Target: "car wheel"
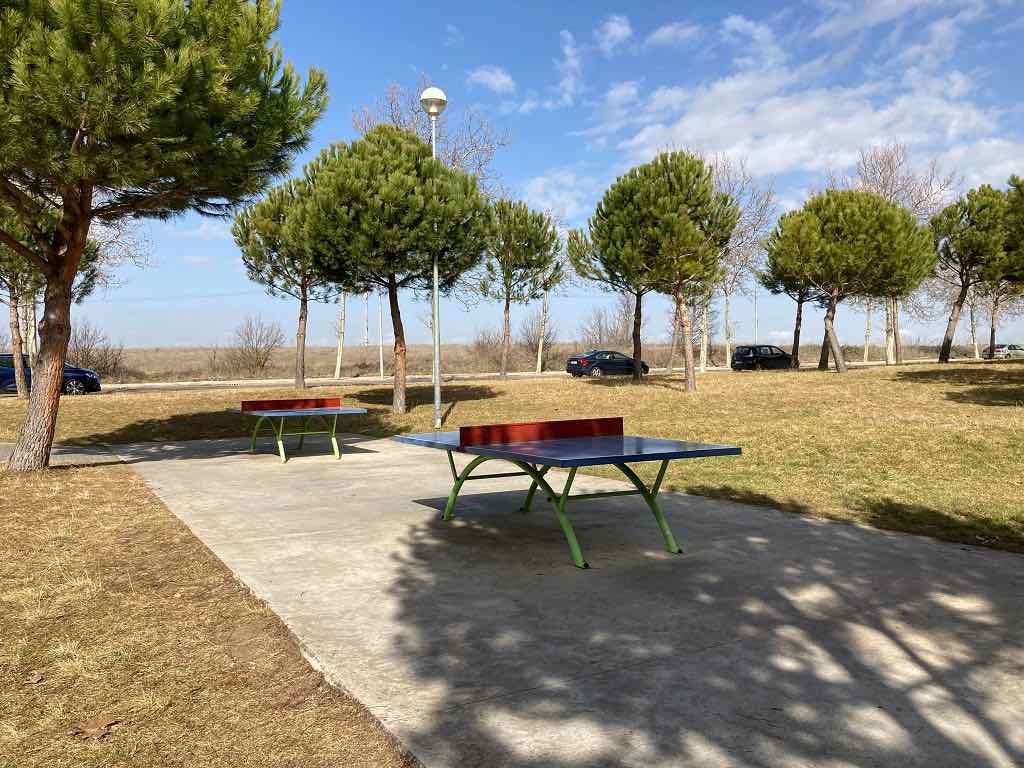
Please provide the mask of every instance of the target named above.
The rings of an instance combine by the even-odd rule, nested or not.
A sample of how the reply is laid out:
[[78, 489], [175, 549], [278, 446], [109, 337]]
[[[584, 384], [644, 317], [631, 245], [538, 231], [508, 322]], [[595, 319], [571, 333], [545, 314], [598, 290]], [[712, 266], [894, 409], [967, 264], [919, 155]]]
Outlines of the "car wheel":
[[761, 371], [763, 370], [763, 366], [759, 363], [755, 363], [754, 367], [753, 365], [753, 370], [756, 371]]
[[81, 380], [75, 379], [70, 379], [63, 385], [63, 392], [68, 395], [84, 395], [86, 391], [85, 385]]
[[589, 376], [593, 378], [600, 378], [603, 374], [603, 370], [596, 366], [589, 371]]

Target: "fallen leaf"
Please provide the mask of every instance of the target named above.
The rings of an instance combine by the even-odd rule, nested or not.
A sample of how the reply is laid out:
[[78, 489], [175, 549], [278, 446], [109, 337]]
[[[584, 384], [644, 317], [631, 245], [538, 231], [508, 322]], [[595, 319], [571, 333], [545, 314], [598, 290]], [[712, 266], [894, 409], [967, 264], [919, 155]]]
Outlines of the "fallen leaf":
[[25, 683], [29, 685], [36, 685], [40, 683], [44, 678], [40, 672], [36, 671], [32, 671], [25, 679]]
[[84, 739], [100, 739], [107, 735], [110, 731], [111, 727], [121, 722], [119, 719], [105, 715], [98, 715], [80, 722], [75, 725], [71, 732], [72, 735], [77, 735]]

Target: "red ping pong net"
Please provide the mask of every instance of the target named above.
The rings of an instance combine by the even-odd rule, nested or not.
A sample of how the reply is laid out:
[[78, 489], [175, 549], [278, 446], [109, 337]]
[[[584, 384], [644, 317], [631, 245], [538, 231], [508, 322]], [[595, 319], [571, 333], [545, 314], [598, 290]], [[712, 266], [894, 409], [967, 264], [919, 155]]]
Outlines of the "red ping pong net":
[[459, 431], [460, 448], [475, 445], [499, 444], [540, 440], [585, 437], [620, 436], [624, 434], [622, 417], [607, 417], [605, 418], [563, 420], [473, 426], [461, 427]]
[[276, 411], [299, 410], [322, 408], [341, 408], [341, 397], [328, 398], [282, 399], [254, 400], [242, 401], [241, 408], [242, 412], [261, 411]]

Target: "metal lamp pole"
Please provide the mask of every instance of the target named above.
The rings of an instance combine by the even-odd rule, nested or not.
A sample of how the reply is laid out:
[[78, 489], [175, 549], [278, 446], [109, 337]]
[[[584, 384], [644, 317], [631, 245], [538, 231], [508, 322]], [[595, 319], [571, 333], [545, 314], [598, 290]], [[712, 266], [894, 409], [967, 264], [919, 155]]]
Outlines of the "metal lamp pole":
[[[440, 430], [442, 425], [441, 408], [441, 379], [439, 313], [439, 273], [438, 256], [436, 250], [433, 256], [432, 297], [433, 364], [432, 369], [432, 377], [434, 392], [434, 430]], [[432, 156], [436, 161], [436, 120], [445, 108], [447, 100], [443, 91], [435, 86], [424, 90], [420, 98], [421, 106], [429, 117], [431, 128], [431, 142]]]

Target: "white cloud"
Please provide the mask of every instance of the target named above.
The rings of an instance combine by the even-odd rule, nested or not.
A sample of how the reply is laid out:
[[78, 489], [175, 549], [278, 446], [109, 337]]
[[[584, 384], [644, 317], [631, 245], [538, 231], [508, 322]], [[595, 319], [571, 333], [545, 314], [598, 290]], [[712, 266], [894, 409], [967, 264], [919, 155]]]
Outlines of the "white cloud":
[[522, 192], [523, 199], [532, 207], [549, 212], [561, 220], [563, 224], [571, 226], [585, 218], [592, 210], [595, 198], [600, 190], [599, 184], [594, 178], [580, 174], [570, 169], [559, 169], [530, 179], [523, 185]]
[[444, 47], [456, 47], [462, 44], [464, 37], [458, 26], [450, 23], [445, 25], [445, 30]]
[[614, 14], [608, 17], [594, 32], [598, 47], [605, 56], [612, 56], [620, 46], [629, 41], [633, 35], [631, 24], [626, 16]]
[[468, 73], [467, 82], [470, 86], [478, 85], [488, 89], [498, 94], [505, 94], [514, 93], [516, 89], [516, 83], [508, 71], [498, 66], [486, 65], [475, 68]]
[[[582, 57], [578, 46], [572, 33], [563, 29], [560, 33], [560, 43], [562, 58], [554, 62], [560, 78], [556, 88], [557, 96], [551, 99], [546, 99], [541, 105], [548, 109], [552, 109], [573, 105], [582, 88]], [[532, 110], [538, 105], [531, 105], [527, 112]]]
[[877, 26], [897, 20], [923, 10], [942, 7], [961, 7], [978, 11], [984, 4], [984, 0], [826, 0], [822, 5], [832, 13], [812, 31], [814, 37], [841, 37], [871, 29]]
[[195, 227], [180, 228], [170, 225], [166, 228], [170, 234], [177, 237], [207, 241], [232, 240], [230, 225], [225, 222], [206, 218], [202, 218]]
[[682, 46], [695, 40], [700, 34], [700, 26], [683, 22], [672, 22], [659, 27], [646, 38], [645, 43], [649, 46]]
[[967, 187], [975, 187], [986, 183], [994, 186], [1003, 187], [1010, 176], [1021, 173], [1021, 159], [1024, 155], [1024, 142], [1003, 138], [990, 137], [977, 140], [972, 142], [958, 143], [952, 146], [941, 155], [940, 160], [944, 167], [957, 169], [964, 174], [964, 182]]
[[[999, 124], [1000, 111], [974, 103], [969, 96], [979, 90], [969, 77], [955, 70], [939, 74], [925, 67], [925, 52], [918, 53], [918, 67], [897, 64], [899, 71], [832, 86], [821, 85], [825, 76], [848, 63], [851, 48], [799, 64], [792, 63], [769, 25], [732, 15], [722, 23], [722, 38], [740, 49], [733, 58], [734, 71], [692, 87], [662, 85], [646, 95], [634, 81], [619, 95], [630, 98], [630, 104], [605, 101], [596, 109], [596, 123], [581, 133], [608, 141], [613, 134], [621, 137], [617, 144], [631, 162], [644, 162], [666, 148], [686, 148], [745, 157], [754, 173], [765, 175], [847, 168], [855, 160], [858, 146], [895, 140], [932, 153], [992, 137]], [[949, 39], [947, 29], [942, 24], [925, 35], [926, 43]], [[988, 157], [985, 167], [1002, 174], [1009, 162]], [[999, 145], [979, 145], [981, 150], [994, 155]]]

